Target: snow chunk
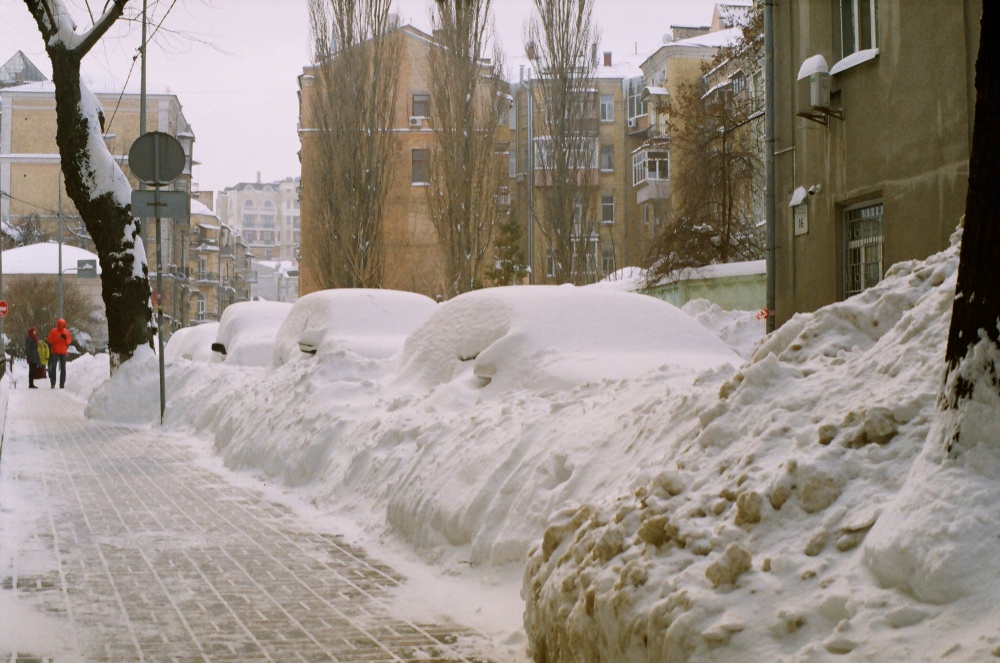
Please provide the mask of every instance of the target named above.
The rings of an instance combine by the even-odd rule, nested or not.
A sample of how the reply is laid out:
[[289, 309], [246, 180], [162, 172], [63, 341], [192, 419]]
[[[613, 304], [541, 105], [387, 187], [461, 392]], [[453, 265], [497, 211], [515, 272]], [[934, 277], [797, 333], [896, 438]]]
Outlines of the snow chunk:
[[829, 73], [829, 68], [825, 58], [821, 55], [817, 54], [808, 58], [803, 62], [797, 75], [797, 80], [807, 79], [812, 75], [816, 73]]
[[838, 61], [830, 70], [830, 75], [836, 75], [848, 69], [873, 59], [879, 55], [879, 48], [867, 49], [857, 51]]

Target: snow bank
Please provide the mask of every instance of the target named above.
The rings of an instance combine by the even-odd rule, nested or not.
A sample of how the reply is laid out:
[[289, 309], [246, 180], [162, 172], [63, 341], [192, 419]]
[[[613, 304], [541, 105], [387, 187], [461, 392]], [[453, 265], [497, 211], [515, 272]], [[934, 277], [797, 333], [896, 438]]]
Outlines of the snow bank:
[[226, 348], [225, 363], [232, 365], [264, 367], [270, 364], [277, 332], [291, 310], [292, 304], [281, 302], [258, 301], [238, 302], [227, 307], [221, 317], [215, 341]]
[[360, 289], [337, 289], [319, 291], [303, 296], [296, 301], [277, 333], [271, 362], [273, 366], [280, 366], [292, 359], [307, 358], [300, 348], [300, 340], [321, 356], [333, 352], [352, 352], [374, 359], [383, 359], [396, 354], [402, 347], [407, 335], [434, 311], [437, 305], [433, 299], [420, 294], [390, 290]]
[[400, 381], [427, 388], [456, 379], [469, 380], [472, 387], [489, 385], [492, 390], [531, 389], [563, 389], [601, 380], [634, 378], [655, 368], [691, 373], [723, 365], [737, 365], [739, 360], [730, 349], [690, 317], [671, 305], [651, 297], [613, 290], [559, 286], [507, 287], [486, 289], [464, 294], [447, 302], [407, 339], [400, 361]]
[[717, 398], [672, 423], [654, 414], [647, 425], [662, 427], [657, 444], [670, 449], [657, 476], [627, 493], [566, 508], [552, 518], [541, 542], [532, 549], [524, 580], [525, 624], [536, 661], [606, 660], [638, 661], [821, 660], [848, 654], [851, 660], [906, 661], [944, 657], [973, 662], [1000, 655], [995, 597], [1000, 585], [1000, 558], [996, 554], [999, 454], [995, 444], [981, 444], [957, 462], [942, 462], [940, 436], [932, 429], [957, 265], [955, 246], [927, 260], [896, 265], [881, 284], [851, 299], [791, 320], [757, 347], [751, 362], [721, 386]]
[[210, 322], [177, 330], [171, 336], [164, 349], [164, 356], [165, 362], [172, 362], [182, 359], [195, 362], [212, 363], [221, 361], [222, 355], [213, 351], [210, 346], [215, 342], [219, 328], [219, 323]]

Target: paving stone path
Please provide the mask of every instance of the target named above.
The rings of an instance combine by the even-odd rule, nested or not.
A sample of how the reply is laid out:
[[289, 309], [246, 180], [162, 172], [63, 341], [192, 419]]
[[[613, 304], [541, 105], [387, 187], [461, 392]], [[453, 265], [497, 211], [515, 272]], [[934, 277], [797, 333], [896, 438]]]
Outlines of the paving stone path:
[[[290, 510], [196, 463], [189, 445], [175, 434], [98, 423], [84, 419], [80, 402], [46, 386], [39, 390], [11, 389], [0, 467], [0, 507], [4, 482], [21, 482], [17, 494], [34, 494], [31, 534], [0, 557], [13, 561], [0, 571], [0, 588], [14, 590], [18, 598], [66, 626], [59, 635], [71, 653], [55, 657], [9, 649], [0, 641], [0, 662], [57, 661], [61, 663], [144, 661], [278, 662], [491, 661], [486, 640], [471, 629], [451, 624], [420, 624], [393, 617], [384, 606], [384, 597], [402, 579], [390, 568], [334, 535], [318, 532]], [[13, 514], [0, 509], [0, 525]]]

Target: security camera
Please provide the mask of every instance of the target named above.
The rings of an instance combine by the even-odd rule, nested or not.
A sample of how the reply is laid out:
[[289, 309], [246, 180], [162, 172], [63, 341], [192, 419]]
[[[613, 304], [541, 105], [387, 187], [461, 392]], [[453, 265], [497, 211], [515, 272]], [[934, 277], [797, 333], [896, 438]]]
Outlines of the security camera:
[[807, 189], [809, 195], [814, 195], [820, 192], [822, 188], [820, 184], [816, 184], [811, 186], [810, 186], [808, 190]]

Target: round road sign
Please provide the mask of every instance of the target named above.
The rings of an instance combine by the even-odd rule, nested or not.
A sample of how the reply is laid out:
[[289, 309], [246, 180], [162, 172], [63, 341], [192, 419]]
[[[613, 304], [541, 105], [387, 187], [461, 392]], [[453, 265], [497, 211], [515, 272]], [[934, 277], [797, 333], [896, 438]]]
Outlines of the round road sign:
[[164, 132], [147, 132], [134, 141], [129, 151], [128, 160], [130, 168], [135, 176], [146, 185], [154, 187], [164, 186], [174, 181], [183, 171], [186, 161], [186, 156], [182, 146], [176, 138]]
[[4, 300], [0, 300], [0, 317], [6, 317], [8, 313], [8, 303]]

